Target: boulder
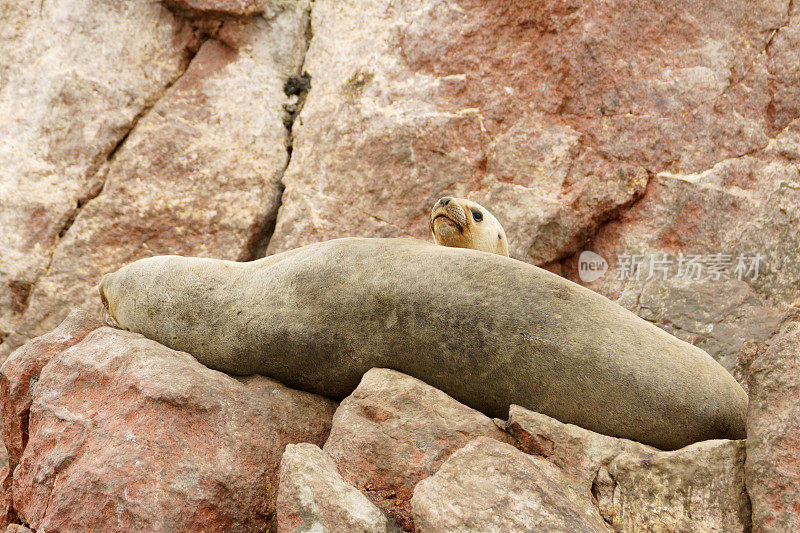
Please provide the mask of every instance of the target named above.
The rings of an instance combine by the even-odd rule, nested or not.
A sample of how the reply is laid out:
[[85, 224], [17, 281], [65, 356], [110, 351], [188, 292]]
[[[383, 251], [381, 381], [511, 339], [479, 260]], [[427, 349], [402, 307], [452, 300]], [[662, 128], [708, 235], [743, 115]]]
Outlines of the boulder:
[[559, 469], [543, 458], [526, 454], [507, 444], [481, 436], [452, 455], [435, 474], [419, 483], [415, 489], [411, 504], [417, 532], [496, 532], [545, 530], [564, 531], [611, 532], [611, 528], [606, 524], [593, 504], [589, 493], [577, 489]]
[[602, 468], [607, 468], [616, 457], [625, 452], [638, 457], [652, 454], [656, 449], [633, 441], [605, 436], [570, 424], [565, 424], [540, 413], [531, 411], [516, 405], [511, 405], [509, 413], [509, 418], [507, 422], [495, 420], [499, 427], [504, 428], [514, 440], [513, 444], [521, 451], [547, 459], [575, 481], [582, 490], [589, 493], [596, 481], [598, 473]]
[[663, 452], [635, 442], [607, 437], [513, 405], [507, 422], [496, 421], [515, 439], [515, 446], [525, 452], [547, 459], [571, 479], [582, 493], [591, 494], [603, 518], [618, 531], [709, 532], [750, 531], [750, 505], [744, 478], [745, 441], [717, 440], [700, 442], [675, 451]]
[[759, 532], [776, 531], [791, 531], [800, 529], [800, 463], [797, 458], [800, 453], [800, 310], [795, 308], [787, 314], [780, 332], [767, 351], [755, 359], [750, 365], [749, 378], [750, 403], [747, 420], [747, 460], [746, 464], [747, 488], [752, 501], [753, 531]]
[[507, 229], [512, 257], [540, 264], [568, 257], [607, 222], [617, 218], [644, 193], [647, 181], [660, 172], [694, 173], [766, 147], [770, 136], [796, 114], [792, 85], [798, 76], [792, 47], [797, 17], [787, 0], [729, 1], [702, 0], [688, 17], [681, 2], [644, 3], [631, 0], [587, 3], [550, 1], [529, 3], [464, 0], [317, 0], [313, 12], [313, 38], [305, 65], [314, 85], [294, 130], [294, 153], [285, 178], [286, 190], [270, 250], [276, 252], [327, 239], [349, 236], [428, 236], [426, 212], [439, 196], [469, 196], [495, 213]]
[[602, 516], [619, 531], [647, 531], [668, 533], [705, 531], [722, 533], [735, 532], [749, 532], [751, 528], [751, 508], [745, 483], [745, 444], [743, 440], [713, 440], [696, 443], [676, 451], [643, 453], [623, 452], [599, 472], [592, 491]]
[[450, 455], [476, 437], [484, 436], [507, 442], [509, 437], [496, 427], [487, 416], [460, 403], [440, 390], [434, 388], [415, 378], [387, 369], [372, 369], [366, 373], [353, 393], [342, 401], [334, 416], [331, 433], [324, 447], [326, 454], [330, 456], [347, 482], [359, 488], [406, 530], [414, 530], [410, 509], [410, 500], [416, 483], [436, 472]]
[[176, 352], [136, 334], [103, 327], [91, 333], [79, 343], [49, 359], [31, 390], [28, 442], [13, 475], [14, 508], [21, 521], [38, 531], [88, 529], [99, 531], [174, 530], [217, 530], [262, 531], [273, 525], [280, 459], [286, 444], [301, 442], [324, 443], [335, 407], [331, 400], [292, 390], [260, 375], [237, 380], [204, 367], [188, 354]]
[[282, 457], [276, 507], [277, 519], [277, 532], [282, 533], [308, 531], [332, 531], [372, 533], [401, 531], [386, 516], [357, 489], [345, 482], [331, 459], [319, 448], [311, 444], [289, 444]]
[[31, 388], [39, 379], [40, 372], [50, 359], [83, 340], [85, 336], [103, 324], [86, 312], [77, 310], [70, 313], [58, 328], [44, 336], [33, 339], [15, 351], [0, 367], [0, 411], [3, 423], [2, 428], [3, 442], [2, 451], [3, 463], [0, 472], [0, 526], [7, 524], [17, 518], [14, 509], [12, 491], [13, 473], [21, 458], [28, 439], [28, 423], [32, 401]]
[[49, 333], [30, 341], [13, 353], [0, 368], [0, 395], [3, 425], [3, 440], [8, 451], [12, 469], [19, 463], [28, 439], [28, 426], [30, 409], [32, 402], [31, 387], [39, 381], [41, 371], [51, 359], [84, 339], [88, 334], [105, 325], [84, 310], [73, 310], [56, 329]]

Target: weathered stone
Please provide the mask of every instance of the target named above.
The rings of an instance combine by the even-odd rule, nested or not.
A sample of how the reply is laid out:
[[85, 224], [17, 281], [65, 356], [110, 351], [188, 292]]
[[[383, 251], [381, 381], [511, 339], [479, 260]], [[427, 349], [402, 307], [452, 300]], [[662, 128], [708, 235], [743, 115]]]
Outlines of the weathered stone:
[[[13, 473], [10, 467], [6, 456], [2, 468], [0, 468], [0, 528], [4, 525], [8, 524], [16, 519], [16, 514], [13, 508], [13, 496], [12, 491]], [[7, 454], [3, 453], [4, 456]]]
[[417, 532], [496, 532], [541, 530], [556, 531], [611, 531], [592, 503], [589, 493], [576, 488], [567, 476], [545, 459], [523, 453], [512, 446], [481, 436], [451, 456], [434, 475], [420, 482], [415, 489], [411, 504]]
[[409, 503], [416, 484], [436, 471], [451, 454], [479, 435], [507, 442], [509, 437], [497, 428], [488, 417], [458, 402], [449, 396], [417, 379], [389, 369], [374, 369], [367, 372], [354, 392], [342, 401], [334, 417], [331, 433], [324, 447], [325, 452], [331, 457], [346, 480], [364, 492], [402, 526], [409, 531], [413, 529]]
[[[427, 237], [427, 209], [442, 195], [463, 196], [473, 190], [475, 199], [494, 212], [511, 232], [512, 256], [532, 261], [551, 260], [577, 247], [597, 225], [642, 193], [648, 177], [645, 168], [609, 157], [593, 147], [588, 136], [552, 112], [561, 105], [553, 100], [554, 81], [563, 78], [535, 43], [550, 31], [524, 21], [565, 16], [573, 22], [584, 16], [588, 22], [597, 15], [576, 7], [563, 12], [553, 5], [524, 7], [477, 3], [354, 1], [315, 3], [314, 37], [305, 66], [312, 78], [312, 90], [296, 126], [293, 158], [284, 180], [287, 190], [270, 250], [276, 252], [323, 239], [354, 235]], [[552, 50], [574, 41], [573, 32], [565, 31], [556, 38], [564, 41], [546, 48]], [[575, 60], [584, 62], [588, 58], [569, 46]], [[510, 60], [506, 51], [513, 50], [526, 61]], [[365, 18], [374, 22], [368, 27], [359, 23]]]
[[99, 531], [188, 530], [263, 531], [272, 525], [280, 459], [286, 444], [305, 441], [321, 444], [327, 436], [335, 406], [330, 400], [292, 390], [262, 376], [235, 379], [203, 367], [187, 354], [176, 352], [132, 333], [102, 327], [87, 336], [83, 341], [49, 360], [32, 389], [28, 444], [14, 473], [13, 490], [15, 509], [22, 521], [38, 531], [87, 529]]
[[9, 524], [5, 530], [5, 533], [34, 533], [30, 529], [26, 527], [19, 524]]
[[790, 2], [789, 20], [782, 26], [773, 30], [770, 34], [770, 43], [767, 50], [769, 60], [767, 65], [771, 79], [772, 98], [767, 109], [773, 131], [780, 131], [800, 115], [800, 65], [796, 60], [796, 52], [800, 43], [800, 18], [797, 6]]
[[[284, 181], [287, 188], [270, 251], [277, 252], [324, 239], [346, 236], [427, 236], [426, 210], [440, 195], [467, 196], [495, 211], [507, 230], [513, 257], [539, 263], [560, 259], [575, 251], [599, 226], [641, 195], [649, 172], [694, 172], [766, 146], [771, 125], [770, 55], [764, 53], [774, 32], [789, 21], [788, 0], [716, 2], [704, 0], [688, 18], [681, 2], [642, 3], [626, 0], [609, 3], [546, 2], [510, 5], [499, 1], [443, 1], [352, 0], [315, 2], [314, 38], [305, 63], [314, 85], [295, 129], [295, 152]], [[781, 60], [789, 66], [794, 59], [787, 45]]]
[[657, 449], [632, 441], [605, 436], [571, 424], [564, 424], [543, 414], [531, 411], [516, 405], [511, 405], [508, 422], [496, 420], [497, 424], [504, 429], [514, 438], [516, 447], [527, 453], [543, 457], [555, 465], [564, 473], [577, 481], [579, 488], [587, 493], [591, 491], [599, 470], [606, 467], [624, 451], [636, 456], [654, 453]]
[[357, 489], [345, 482], [330, 457], [313, 444], [289, 444], [282, 457], [276, 508], [278, 532], [323, 531], [332, 531], [373, 533], [399, 531], [389, 518]]
[[92, 331], [103, 325], [92, 316], [78, 309], [70, 313], [61, 325], [53, 331], [30, 341], [18, 349], [5, 361], [0, 369], [0, 411], [3, 420], [2, 427], [3, 444], [0, 448], [0, 528], [17, 518], [13, 507], [12, 484], [14, 470], [19, 462], [28, 439], [28, 424], [30, 408], [32, 401], [30, 389], [38, 381], [40, 372], [50, 359], [79, 342]]
[[645, 453], [623, 452], [598, 473], [598, 480], [593, 489], [601, 513], [608, 522], [621, 531], [683, 532], [688, 533], [700, 531], [725, 533], [750, 531], [750, 502], [745, 485], [745, 441], [714, 440], [697, 443], [675, 451]]
[[[0, 9], [0, 113], [0, 255], [0, 341], [15, 328], [28, 303], [37, 280], [46, 274], [55, 248], [83, 204], [101, 190], [105, 163], [142, 113], [183, 73], [187, 60], [187, 47], [194, 38], [191, 32], [160, 3], [135, 0], [102, 0], [97, 2], [69, 1], [56, 3], [36, 1], [2, 2]], [[38, 333], [54, 328], [70, 309], [65, 307], [54, 321]], [[25, 340], [24, 336], [1, 352], [5, 356]]]
[[177, 8], [186, 9], [199, 12], [205, 14], [223, 14], [237, 16], [251, 16], [257, 14], [263, 14], [267, 17], [272, 17], [279, 8], [279, 6], [289, 4], [287, 1], [275, 0], [166, 0], [166, 3]]
[[19, 463], [28, 438], [28, 418], [32, 401], [31, 388], [39, 379], [42, 368], [53, 358], [65, 350], [82, 341], [89, 333], [104, 325], [85, 311], [77, 310], [70, 313], [58, 328], [47, 334], [30, 341], [13, 353], [0, 368], [0, 409], [2, 409], [3, 431], [3, 440], [9, 456], [9, 460], [12, 470]]
[[577, 483], [577, 488], [586, 494], [592, 494], [602, 515], [618, 531], [658, 531], [669, 532], [686, 531], [748, 531], [750, 522], [750, 506], [744, 479], [744, 441], [705, 441], [671, 452], [662, 452], [635, 442], [604, 436], [513, 405], [508, 422], [496, 421], [515, 438], [517, 447], [522, 451], [546, 458]]
[[728, 370], [732, 371], [737, 362], [739, 353], [745, 343], [763, 345], [774, 335], [780, 322], [782, 313], [762, 300], [745, 281], [736, 279], [722, 280], [709, 279], [696, 281], [653, 279], [640, 285], [634, 283], [616, 302], [680, 338], [703, 349], [713, 356]]
[[0, 28], [0, 93], [9, 80], [9, 75], [25, 62], [25, 46], [20, 46], [22, 38], [32, 19], [38, 15], [39, 2], [35, 0], [18, 0], [13, 2], [9, 1], [0, 3], [0, 18], [5, 22]]
[[104, 183], [102, 194], [85, 205], [54, 251], [48, 271], [32, 289], [29, 306], [9, 345], [54, 328], [69, 309], [78, 306], [99, 309], [94, 288], [102, 274], [138, 258], [166, 252], [246, 260], [260, 254], [277, 211], [282, 188], [280, 180], [288, 159], [284, 83], [299, 70], [305, 52], [308, 2], [293, 2], [271, 20], [255, 17], [245, 21], [228, 21], [215, 31], [216, 38], [205, 40], [184, 74], [141, 119], [103, 171]]
[[753, 530], [757, 532], [776, 531], [792, 531], [800, 529], [800, 464], [798, 457], [800, 453], [800, 312], [795, 308], [788, 314], [780, 332], [767, 351], [754, 360], [750, 366], [749, 379], [750, 404], [748, 415], [747, 460], [746, 466], [748, 491], [752, 500], [753, 514]]

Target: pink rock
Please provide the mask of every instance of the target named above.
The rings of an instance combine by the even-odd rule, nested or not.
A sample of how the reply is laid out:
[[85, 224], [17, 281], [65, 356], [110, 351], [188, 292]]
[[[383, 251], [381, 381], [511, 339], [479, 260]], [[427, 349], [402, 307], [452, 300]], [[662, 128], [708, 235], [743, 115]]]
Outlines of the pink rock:
[[478, 531], [483, 532], [532, 531], [571, 531], [608, 532], [612, 531], [593, 504], [589, 493], [580, 490], [557, 468], [545, 459], [523, 453], [512, 446], [489, 438], [482, 437], [474, 440], [453, 454], [434, 475], [420, 482], [415, 489], [411, 504], [417, 533]]
[[2, 410], [3, 430], [3, 440], [9, 455], [9, 461], [12, 471], [19, 462], [28, 439], [28, 422], [32, 400], [31, 388], [39, 379], [42, 369], [54, 357], [83, 340], [88, 334], [103, 325], [98, 319], [82, 310], [75, 310], [53, 331], [30, 341], [13, 353], [0, 368], [0, 406]]
[[309, 531], [332, 531], [374, 533], [400, 531], [393, 522], [363, 494], [343, 480], [332, 460], [319, 448], [311, 444], [289, 444], [283, 454], [277, 500], [277, 529], [279, 533]]
[[4, 533], [32, 533], [32, 530], [26, 527], [19, 524], [9, 524], [6, 529]]
[[415, 485], [421, 480], [434, 473], [449, 456], [475, 437], [484, 436], [508, 442], [508, 436], [494, 425], [491, 419], [479, 412], [465, 406], [444, 393], [412, 377], [387, 369], [373, 369], [366, 373], [355, 391], [342, 402], [335, 414], [331, 434], [324, 447], [325, 452], [331, 457], [346, 481], [362, 490], [405, 529], [413, 530], [409, 504]]
[[508, 422], [496, 421], [499, 426], [504, 428], [513, 438], [515, 446], [526, 453], [543, 457], [561, 469], [565, 474], [574, 479], [583, 490], [589, 492], [601, 467], [605, 467], [622, 452], [630, 452], [637, 456], [658, 452], [655, 448], [637, 442], [602, 435], [571, 424], [565, 424], [545, 415], [531, 411], [513, 404], [510, 409]]
[[[407, 235], [428, 238], [428, 211], [440, 195], [472, 196], [497, 214], [506, 227], [513, 257], [534, 263], [564, 259], [590, 238], [603, 222], [616, 218], [641, 195], [649, 177], [660, 172], [696, 172], [766, 146], [773, 121], [770, 114], [772, 92], [769, 54], [764, 53], [774, 30], [790, 21], [787, 0], [701, 2], [690, 18], [680, 2], [643, 3], [630, 0], [590, 3], [553, 1], [511, 4], [501, 1], [456, 1], [325, 0], [315, 2], [313, 16], [314, 37], [305, 62], [313, 86], [294, 131], [294, 152], [285, 179], [286, 191], [270, 250], [275, 252], [334, 237]], [[790, 40], [779, 55], [788, 72], [793, 64]], [[789, 115], [791, 93], [787, 91], [784, 108]]]
[[30, 341], [18, 349], [5, 361], [0, 369], [0, 410], [2, 414], [3, 448], [3, 464], [0, 470], [0, 525], [7, 524], [17, 518], [13, 507], [12, 484], [14, 470], [18, 464], [28, 440], [28, 423], [32, 400], [30, 389], [38, 381], [40, 372], [49, 360], [80, 341], [92, 331], [103, 325], [97, 319], [83, 311], [77, 310], [71, 313], [57, 329], [43, 336]]
[[[306, 45], [307, 3], [294, 1], [272, 19], [233, 20], [205, 29], [217, 38], [205, 40], [182, 75], [149, 100], [151, 105], [130, 129], [128, 136], [103, 166], [100, 186], [93, 198], [74, 213], [75, 219], [56, 244], [48, 270], [32, 285], [18, 288], [29, 292], [20, 306], [25, 311], [0, 354], [27, 339], [53, 329], [72, 307], [100, 310], [95, 286], [102, 275], [136, 259], [158, 254], [173, 254], [247, 260], [262, 253], [279, 205], [281, 189], [280, 179], [288, 159], [284, 83], [300, 69]], [[147, 71], [148, 65], [143, 62], [134, 68]]]
[[[3, 123], [0, 139], [0, 242], [0, 340], [15, 330], [39, 279], [46, 274], [59, 241], [85, 203], [101, 192], [107, 160], [136, 122], [138, 117], [187, 68], [187, 46], [195, 39], [184, 23], [159, 3], [143, 3], [136, 0], [105, 0], [89, 3], [73, 0], [57, 4], [25, 0], [4, 4], [0, 10], [4, 24], [0, 34], [0, 113]], [[0, 350], [0, 360], [33, 335], [12, 336], [13, 345]], [[75, 305], [59, 309], [58, 316], [36, 335], [53, 329]]]
[[780, 332], [767, 351], [751, 362], [749, 374], [749, 403], [746, 473], [748, 490], [752, 502], [753, 522], [753, 531], [759, 532], [776, 531], [795, 531], [800, 529], [800, 426], [800, 311], [794, 309], [788, 314]]
[[176, 352], [136, 334], [102, 327], [74, 346], [49, 360], [32, 390], [28, 443], [14, 473], [13, 490], [15, 509], [22, 521], [37, 530], [143, 531], [160, 529], [262, 531], [273, 525], [278, 468], [285, 445], [305, 441], [321, 444], [327, 436], [336, 403], [324, 398], [289, 389], [261, 375], [237, 379], [205, 368], [186, 353]]
[[[800, 256], [785, 251], [794, 248], [798, 237], [792, 227], [800, 218], [800, 189], [795, 166], [778, 154], [790, 154], [800, 143], [787, 130], [762, 157], [744, 157], [724, 161], [705, 171], [692, 174], [662, 173], [651, 179], [646, 195], [618, 219], [603, 226], [587, 248], [605, 258], [609, 264], [608, 272], [599, 280], [584, 284], [679, 337], [705, 349], [728, 369], [732, 369], [744, 342], [766, 344], [774, 333], [786, 306], [798, 296], [796, 281], [800, 266]], [[685, 261], [693, 257], [702, 267], [696, 273], [678, 275], [678, 263], [682, 255]], [[562, 273], [574, 281], [581, 282], [577, 269], [578, 255], [566, 261]], [[727, 257], [727, 267], [716, 277], [710, 267], [717, 253]], [[651, 270], [650, 261], [667, 260], [668, 272]], [[758, 271], [735, 271], [740, 259], [748, 269], [758, 258]], [[632, 275], [629, 267], [635, 255], [642, 264], [637, 275]]]

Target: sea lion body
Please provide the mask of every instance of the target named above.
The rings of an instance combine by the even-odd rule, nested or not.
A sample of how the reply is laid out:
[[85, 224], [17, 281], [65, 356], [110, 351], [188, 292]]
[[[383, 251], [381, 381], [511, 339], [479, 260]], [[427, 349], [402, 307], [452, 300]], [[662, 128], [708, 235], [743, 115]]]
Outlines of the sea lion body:
[[443, 247], [412, 239], [374, 239], [346, 238], [310, 245], [248, 263], [170, 256], [141, 259], [102, 279], [101, 296], [119, 326], [191, 354], [207, 367], [234, 374], [263, 374], [296, 388], [340, 399], [351, 393], [365, 372], [374, 367], [392, 368], [420, 379], [488, 415], [505, 418], [512, 403], [591, 430], [668, 449], [711, 438], [743, 438], [747, 398], [739, 383], [704, 351], [678, 339], [596, 293], [530, 264], [480, 251]]

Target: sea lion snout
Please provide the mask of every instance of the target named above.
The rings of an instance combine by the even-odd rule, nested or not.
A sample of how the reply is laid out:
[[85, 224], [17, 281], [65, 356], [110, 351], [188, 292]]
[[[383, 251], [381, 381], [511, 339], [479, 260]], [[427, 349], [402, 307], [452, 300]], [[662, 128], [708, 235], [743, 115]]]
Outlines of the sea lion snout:
[[468, 222], [467, 216], [463, 207], [451, 197], [443, 197], [434, 205], [431, 216], [431, 229], [435, 234], [437, 224], [444, 224], [443, 228], [446, 227], [453, 229], [453, 226], [462, 234]]

